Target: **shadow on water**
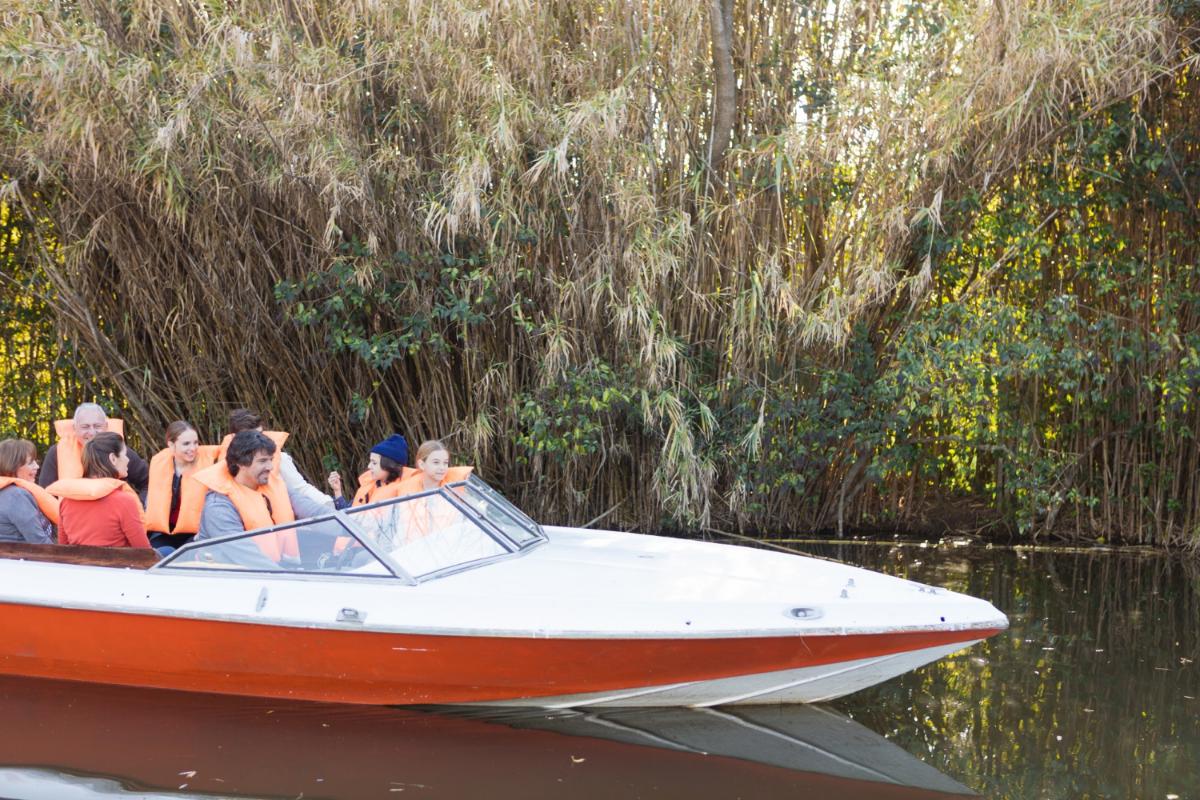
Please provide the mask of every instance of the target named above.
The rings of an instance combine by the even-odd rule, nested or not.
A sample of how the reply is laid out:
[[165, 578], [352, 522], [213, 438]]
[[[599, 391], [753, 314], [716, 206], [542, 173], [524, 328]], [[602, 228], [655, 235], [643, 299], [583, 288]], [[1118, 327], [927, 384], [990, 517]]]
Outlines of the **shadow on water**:
[[1070, 553], [888, 545], [805, 545], [806, 551], [986, 598], [1010, 616], [1010, 630], [966, 651], [828, 706], [743, 707], [711, 710], [626, 710], [539, 712], [484, 709], [393, 709], [293, 703], [0, 677], [0, 798], [63, 800], [98, 797], [468, 797], [895, 798], [985, 797], [1005, 799], [1200, 798], [1200, 564], [1163, 557], [1108, 552]]

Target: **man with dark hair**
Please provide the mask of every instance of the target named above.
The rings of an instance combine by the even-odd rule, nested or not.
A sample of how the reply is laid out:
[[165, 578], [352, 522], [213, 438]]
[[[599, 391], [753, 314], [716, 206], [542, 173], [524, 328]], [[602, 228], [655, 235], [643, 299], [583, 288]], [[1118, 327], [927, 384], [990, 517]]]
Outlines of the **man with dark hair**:
[[[194, 474], [194, 478], [208, 489], [196, 540], [215, 538], [243, 531], [274, 526], [317, 515], [329, 510], [321, 504], [313, 503], [303, 496], [289, 492], [283, 481], [274, 470], [275, 442], [265, 434], [255, 430], [238, 432], [230, 441], [223, 460]], [[297, 555], [283, 547], [267, 556], [277, 562], [279, 557]]]
[[244, 431], [255, 431], [262, 432], [276, 444], [279, 450], [278, 454], [275, 458], [277, 472], [282, 479], [289, 493], [303, 496], [312, 503], [323, 505], [328, 510], [334, 509], [334, 499], [321, 491], [307, 481], [297, 468], [290, 454], [281, 449], [289, 437], [288, 432], [269, 431], [263, 432], [263, 417], [250, 409], [240, 408], [229, 412], [229, 432], [222, 443], [219, 459], [224, 456], [224, 451], [233, 436]]
[[229, 417], [229, 434], [235, 434], [242, 431], [251, 430], [262, 430], [263, 426], [263, 421], [260, 415], [248, 409], [240, 408], [230, 412]]

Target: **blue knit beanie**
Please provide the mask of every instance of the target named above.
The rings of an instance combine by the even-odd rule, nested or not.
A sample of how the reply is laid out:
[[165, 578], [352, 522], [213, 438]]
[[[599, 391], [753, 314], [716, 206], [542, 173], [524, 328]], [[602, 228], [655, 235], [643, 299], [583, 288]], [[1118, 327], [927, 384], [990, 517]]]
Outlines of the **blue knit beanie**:
[[393, 434], [376, 445], [369, 451], [391, 459], [401, 465], [407, 465], [408, 459], [408, 448], [407, 443], [404, 437], [398, 434]]

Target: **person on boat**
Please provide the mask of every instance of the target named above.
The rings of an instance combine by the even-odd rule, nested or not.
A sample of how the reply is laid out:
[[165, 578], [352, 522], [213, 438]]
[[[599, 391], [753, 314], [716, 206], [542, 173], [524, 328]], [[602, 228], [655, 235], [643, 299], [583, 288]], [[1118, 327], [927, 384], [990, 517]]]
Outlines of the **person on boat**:
[[117, 433], [105, 431], [95, 435], [83, 448], [83, 478], [61, 478], [47, 487], [47, 491], [60, 498], [59, 542], [63, 544], [117, 547], [150, 548], [143, 519], [141, 503], [127, 480], [131, 457], [122, 437]]
[[[248, 430], [237, 433], [230, 439], [223, 460], [194, 474], [193, 478], [207, 489], [196, 541], [218, 538], [241, 532], [279, 525], [329, 512], [327, 504], [313, 502], [305, 493], [290, 492], [275, 468], [276, 443], [261, 431]], [[226, 557], [244, 567], [272, 569], [285, 562], [295, 562], [299, 556], [295, 533], [291, 531], [280, 534], [267, 534], [227, 543]]]
[[329, 482], [334, 494], [335, 507], [339, 509], [370, 503], [397, 496], [399, 483], [405, 478], [415, 474], [414, 470], [406, 466], [408, 457], [408, 446], [405, 438], [399, 434], [392, 434], [369, 450], [368, 469], [359, 476], [359, 488], [352, 502], [345, 500], [340, 474], [335, 471], [330, 473]]
[[[392, 434], [374, 446], [369, 453], [367, 470], [359, 475], [359, 488], [351, 504], [344, 496], [340, 474], [335, 471], [330, 473], [328, 480], [334, 494], [335, 509], [341, 510], [349, 507], [368, 504], [399, 496], [399, 486], [403, 479], [416, 472], [407, 466], [408, 448], [406, 439], [401, 434]], [[350, 537], [338, 536], [333, 545], [332, 554], [339, 555], [350, 542]], [[365, 518], [359, 518], [360, 524], [365, 524]]]
[[[87, 402], [76, 407], [72, 420], [59, 420], [54, 423], [58, 441], [48, 449], [36, 483], [47, 488], [57, 480], [78, 478], [84, 476], [83, 449], [99, 433], [107, 431], [123, 436], [123, 422], [119, 419], [110, 419], [99, 404]], [[147, 490], [149, 470], [148, 465], [142, 457], [130, 448], [126, 448], [129, 460], [126, 480], [139, 497], [144, 497]]]
[[[451, 456], [448, 449], [441, 441], [432, 440], [421, 443], [416, 455], [417, 473], [401, 481], [396, 491], [403, 499], [396, 507], [389, 526], [383, 530], [387, 538], [379, 544], [388, 550], [414, 574], [501, 554], [504, 549], [464, 513], [458, 501], [453, 501], [436, 490], [440, 488], [467, 480], [473, 471], [471, 466], [450, 467]], [[474, 503], [472, 497], [460, 486], [452, 490], [468, 505], [475, 505], [475, 513], [486, 513], [485, 508]]]
[[59, 522], [59, 500], [35, 483], [38, 467], [36, 447], [30, 441], [22, 439], [6, 439], [0, 442], [0, 541], [27, 542], [37, 544], [54, 544], [54, 527]]
[[234, 409], [229, 415], [229, 432], [219, 446], [217, 461], [224, 459], [226, 450], [234, 435], [244, 431], [255, 431], [263, 433], [276, 444], [275, 469], [284, 482], [289, 494], [301, 495], [311, 502], [323, 505], [328, 509], [334, 508], [334, 499], [310, 484], [298, 469], [289, 453], [282, 449], [290, 433], [278, 431], [264, 431], [263, 417], [250, 409]]
[[[419, 446], [416, 455], [416, 471], [410, 476], [400, 481], [394, 490], [397, 496], [411, 495], [433, 490], [451, 483], [466, 480], [474, 469], [469, 466], [451, 467], [449, 449], [440, 440], [427, 440]], [[461, 518], [461, 514], [445, 501], [440, 499], [419, 498], [402, 504], [404, 541], [411, 543], [440, 530], [452, 528], [455, 522]]]
[[474, 469], [470, 466], [450, 467], [450, 451], [440, 440], [427, 440], [420, 445], [416, 454], [416, 472], [403, 480], [396, 490], [398, 494], [411, 494], [435, 489], [450, 483], [466, 480]]
[[149, 484], [146, 507], [146, 523], [151, 544], [157, 548], [166, 547], [177, 548], [190, 541], [198, 530], [207, 489], [192, 478], [195, 472], [216, 463], [218, 446], [200, 446], [198, 433], [191, 423], [180, 419], [169, 424], [165, 433], [166, 447], [151, 458], [149, 470]]

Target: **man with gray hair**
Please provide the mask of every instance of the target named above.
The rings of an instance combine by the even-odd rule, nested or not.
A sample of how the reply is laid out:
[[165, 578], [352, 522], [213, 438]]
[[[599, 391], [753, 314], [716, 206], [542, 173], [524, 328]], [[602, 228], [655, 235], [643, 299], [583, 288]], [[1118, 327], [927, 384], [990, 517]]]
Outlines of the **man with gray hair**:
[[[59, 441], [48, 449], [36, 482], [44, 488], [59, 479], [83, 477], [82, 453], [84, 446], [99, 433], [109, 431], [124, 435], [123, 422], [119, 419], [109, 419], [101, 405], [89, 402], [80, 404], [75, 410], [73, 419], [55, 421], [55, 429]], [[127, 445], [126, 450], [129, 457], [128, 474], [125, 480], [143, 500], [148, 487], [149, 469], [147, 462]]]

